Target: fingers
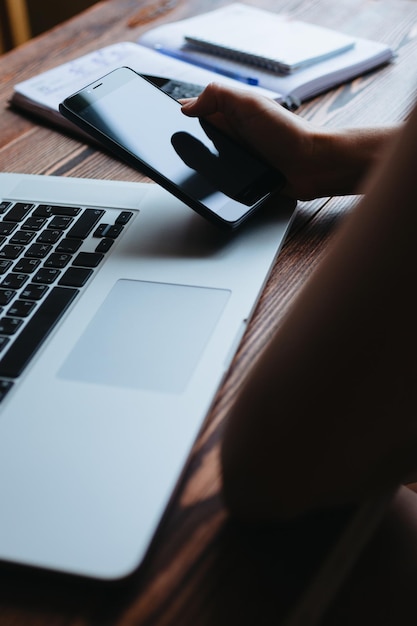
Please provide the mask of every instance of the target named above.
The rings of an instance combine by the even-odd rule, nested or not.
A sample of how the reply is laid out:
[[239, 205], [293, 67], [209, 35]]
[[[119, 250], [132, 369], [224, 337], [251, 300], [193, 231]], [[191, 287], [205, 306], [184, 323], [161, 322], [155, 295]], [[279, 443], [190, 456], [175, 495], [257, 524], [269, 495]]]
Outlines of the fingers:
[[198, 97], [194, 98], [185, 99], [181, 102], [182, 106], [182, 110], [186, 115], [193, 116], [198, 116], [198, 117], [211, 115], [217, 113], [219, 109], [217, 93], [217, 89], [213, 84], [209, 84]]
[[191, 97], [187, 98], [182, 98], [178, 99], [178, 101], [182, 106], [190, 104], [197, 100], [197, 97]]
[[228, 117], [236, 112], [238, 106], [242, 101], [242, 97], [249, 94], [243, 90], [228, 87], [215, 83], [210, 83], [197, 98], [184, 99], [180, 101], [182, 105], [182, 111], [187, 115], [191, 116], [206, 117], [218, 114], [219, 113]]
[[276, 103], [244, 89], [232, 88], [216, 83], [210, 83], [197, 98], [185, 99], [181, 101], [183, 113], [188, 116], [203, 118], [209, 121], [215, 126], [250, 147], [262, 152], [262, 139], [259, 141], [258, 128], [258, 122], [254, 123], [255, 128], [254, 132], [248, 131], [248, 124], [251, 119], [258, 118], [260, 123], [265, 123], [266, 119], [263, 114], [271, 105], [276, 111]]

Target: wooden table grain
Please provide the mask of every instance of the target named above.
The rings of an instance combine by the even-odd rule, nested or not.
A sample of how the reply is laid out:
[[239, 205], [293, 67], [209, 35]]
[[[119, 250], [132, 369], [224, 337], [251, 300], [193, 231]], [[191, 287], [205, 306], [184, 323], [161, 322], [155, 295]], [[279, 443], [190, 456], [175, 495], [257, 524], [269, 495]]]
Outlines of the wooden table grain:
[[[20, 569], [0, 566], [0, 626], [91, 626], [95, 625], [140, 626], [262, 626], [282, 623], [282, 617], [303, 586], [303, 572], [296, 574], [290, 568], [282, 572], [277, 555], [282, 548], [269, 537], [243, 533], [231, 523], [221, 503], [218, 453], [223, 423], [244, 375], [281, 321], [293, 299], [324, 253], [340, 222], [358, 198], [329, 198], [299, 203], [294, 223], [228, 374], [191, 453], [182, 478], [144, 565], [130, 581], [114, 586], [99, 584]], [[133, 181], [146, 180], [142, 175], [101, 151], [55, 129], [10, 109], [8, 103], [15, 83], [109, 43], [126, 40], [135, 41], [144, 30], [167, 21], [179, 19], [227, 4], [226, 0], [105, 0], [59, 27], [0, 57], [0, 171]], [[404, 119], [412, 107], [417, 76], [417, 2], [408, 0], [253, 0], [258, 6], [338, 29], [348, 33], [384, 41], [394, 48], [396, 57], [393, 63], [341, 86], [301, 106], [297, 113], [315, 122], [335, 127], [393, 123]]]

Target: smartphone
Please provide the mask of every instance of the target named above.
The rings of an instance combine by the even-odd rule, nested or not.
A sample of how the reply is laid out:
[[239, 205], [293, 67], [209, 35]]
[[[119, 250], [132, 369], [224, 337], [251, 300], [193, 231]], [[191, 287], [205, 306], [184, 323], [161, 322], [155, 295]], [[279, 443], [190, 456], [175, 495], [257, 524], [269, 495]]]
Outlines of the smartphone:
[[178, 101], [163, 91], [145, 77], [126, 67], [122, 67], [113, 71], [66, 99], [60, 105], [61, 113], [129, 164], [143, 172], [201, 215], [220, 225], [233, 229], [241, 224], [283, 186], [285, 180], [282, 174], [257, 158], [205, 120], [185, 117]]

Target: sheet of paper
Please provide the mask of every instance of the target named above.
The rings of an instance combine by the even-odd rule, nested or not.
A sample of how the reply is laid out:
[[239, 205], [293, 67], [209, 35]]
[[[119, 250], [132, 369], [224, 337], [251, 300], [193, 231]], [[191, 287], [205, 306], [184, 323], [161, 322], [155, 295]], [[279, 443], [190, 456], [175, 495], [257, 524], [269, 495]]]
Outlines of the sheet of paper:
[[[25, 81], [15, 85], [15, 92], [42, 107], [57, 111], [60, 102], [68, 96], [116, 68], [122, 66], [128, 66], [140, 73], [149, 74], [180, 80], [205, 86], [214, 80], [236, 86], [236, 81], [167, 56], [131, 42], [121, 42], [106, 47], [62, 65]], [[274, 98], [275, 92], [258, 87], [241, 85]]]

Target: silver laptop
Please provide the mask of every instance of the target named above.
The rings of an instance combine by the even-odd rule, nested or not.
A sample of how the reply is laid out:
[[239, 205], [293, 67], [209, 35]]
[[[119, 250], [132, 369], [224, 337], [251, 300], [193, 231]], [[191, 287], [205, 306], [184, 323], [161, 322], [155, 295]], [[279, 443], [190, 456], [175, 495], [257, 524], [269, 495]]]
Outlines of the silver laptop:
[[273, 210], [265, 210], [237, 233], [225, 234], [156, 185], [8, 174], [0, 174], [0, 500], [0, 560], [105, 580], [119, 579], [135, 571], [142, 561], [182, 471], [188, 455], [239, 344], [293, 215], [294, 203], [281, 200]]

